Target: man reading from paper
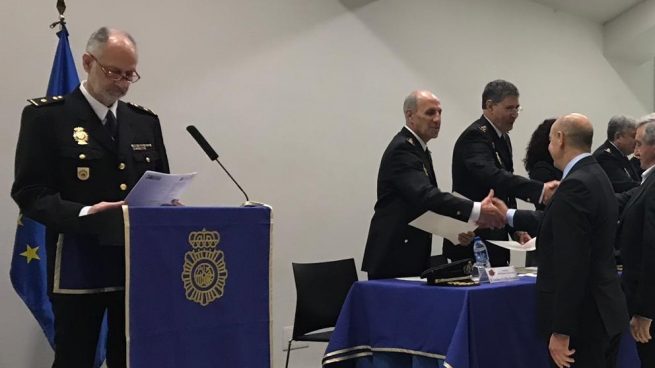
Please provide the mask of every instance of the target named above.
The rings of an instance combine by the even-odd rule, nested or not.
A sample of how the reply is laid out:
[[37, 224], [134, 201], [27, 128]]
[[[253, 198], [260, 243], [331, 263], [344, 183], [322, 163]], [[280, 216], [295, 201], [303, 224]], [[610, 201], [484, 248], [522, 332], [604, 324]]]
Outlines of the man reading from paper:
[[442, 108], [439, 100], [431, 91], [414, 91], [406, 98], [403, 105], [405, 125], [389, 144], [382, 157], [377, 180], [377, 201], [370, 227], [364, 256], [362, 269], [367, 272], [369, 279], [389, 278], [420, 275], [428, 267], [431, 250], [431, 235], [407, 224], [428, 210], [464, 221], [473, 221], [484, 227], [500, 227], [505, 225], [505, 217], [492, 203], [493, 191], [481, 202], [473, 202], [439, 190], [429, 150], [427, 148], [428, 141], [437, 137], [440, 129]]
[[141, 79], [137, 70], [137, 49], [135, 40], [126, 32], [103, 27], [93, 33], [88, 41], [82, 60], [88, 78], [69, 95], [32, 99], [23, 112], [15, 159], [15, 178], [11, 194], [23, 213], [46, 226], [48, 289], [55, 318], [55, 368], [92, 367], [103, 316], [106, 311], [108, 320], [107, 364], [109, 368], [126, 367], [125, 314], [125, 281], [124, 248], [107, 242], [100, 237], [98, 228], [88, 224], [101, 218], [120, 222], [122, 200], [146, 170], [168, 172], [169, 168], [158, 116], [148, 109], [120, 101], [131, 85]]

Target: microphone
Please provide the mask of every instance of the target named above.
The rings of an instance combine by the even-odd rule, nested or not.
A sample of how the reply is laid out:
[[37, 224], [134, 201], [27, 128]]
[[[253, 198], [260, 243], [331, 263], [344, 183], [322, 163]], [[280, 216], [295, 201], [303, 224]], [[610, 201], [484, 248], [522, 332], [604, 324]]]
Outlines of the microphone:
[[250, 201], [248, 196], [243, 189], [229, 172], [218, 159], [219, 156], [216, 152], [206, 140], [202, 134], [198, 130], [194, 125], [190, 125], [185, 128], [204, 151], [207, 155], [211, 161], [216, 161], [244, 195], [247, 201], [242, 205], [247, 206], [259, 205], [258, 203]]
[[190, 125], [186, 127], [187, 132], [188, 131], [198, 144], [204, 151], [210, 159], [212, 161], [217, 160], [219, 156], [194, 125]]

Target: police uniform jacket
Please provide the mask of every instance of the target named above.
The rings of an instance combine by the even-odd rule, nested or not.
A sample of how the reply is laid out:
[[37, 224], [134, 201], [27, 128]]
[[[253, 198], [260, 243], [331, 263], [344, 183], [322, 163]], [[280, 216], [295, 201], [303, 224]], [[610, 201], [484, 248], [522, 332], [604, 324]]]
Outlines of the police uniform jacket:
[[[479, 201], [488, 195], [490, 188], [494, 190], [495, 196], [502, 200], [511, 208], [516, 208], [516, 197], [531, 203], [538, 203], [543, 189], [543, 183], [513, 174], [513, 164], [511, 142], [507, 133], [499, 137], [491, 123], [483, 116], [466, 128], [455, 143], [452, 161], [452, 173], [453, 191], [457, 192], [474, 201]], [[444, 255], [453, 260], [473, 257], [472, 247], [464, 247], [455, 245], [444, 239]], [[509, 260], [509, 250], [487, 243], [491, 266], [506, 266]], [[490, 230], [477, 230], [476, 233], [484, 239], [495, 240], [508, 240], [509, 228]]]
[[[15, 178], [11, 193], [23, 214], [46, 225], [46, 243], [48, 264], [49, 290], [56, 293], [88, 293], [115, 290], [124, 287], [124, 248], [104, 240], [108, 223], [120, 223], [120, 210], [79, 217], [81, 208], [103, 201], [121, 201], [146, 170], [168, 172], [169, 168], [159, 121], [156, 115], [144, 108], [119, 101], [117, 107], [118, 137], [115, 142], [78, 88], [67, 96], [29, 100], [31, 104], [24, 108], [15, 158]], [[110, 230], [120, 232], [122, 237], [122, 226]]]
[[537, 250], [539, 254], [539, 266], [536, 286], [537, 290], [537, 314], [540, 331], [545, 337], [557, 333], [574, 337], [583, 335], [611, 337], [624, 331], [627, 325], [627, 307], [616, 269], [613, 251], [617, 225], [618, 207], [611, 184], [602, 169], [593, 157], [585, 157], [576, 163], [562, 182], [544, 211], [517, 210], [513, 222], [516, 229], [537, 232]]
[[403, 128], [392, 140], [382, 156], [377, 179], [377, 201], [375, 205], [375, 212], [372, 218], [365, 250], [362, 269], [379, 278], [388, 277], [417, 276], [428, 267], [431, 250], [431, 235], [407, 224], [428, 210], [464, 221], [469, 219], [474, 203], [439, 190], [429, 151], [424, 151], [421, 145], [407, 128]]
[[606, 141], [594, 151], [593, 155], [606, 173], [611, 182], [615, 192], [620, 193], [626, 191], [639, 185], [641, 181], [640, 175], [634, 168], [629, 159], [610, 142]]

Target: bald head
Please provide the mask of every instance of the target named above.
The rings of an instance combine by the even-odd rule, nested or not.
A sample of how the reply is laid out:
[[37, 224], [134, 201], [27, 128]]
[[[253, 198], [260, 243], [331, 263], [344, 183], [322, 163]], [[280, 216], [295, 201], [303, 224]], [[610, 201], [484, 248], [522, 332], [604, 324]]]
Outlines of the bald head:
[[430, 91], [424, 90], [418, 90], [409, 94], [405, 99], [403, 106], [404, 114], [407, 126], [426, 143], [430, 140], [437, 137], [440, 129], [441, 121], [441, 107], [439, 99]]
[[430, 99], [431, 100], [439, 100], [431, 91], [423, 90], [417, 90], [412, 92], [405, 98], [403, 106], [403, 113], [407, 113], [408, 111], [415, 112], [417, 111], [418, 104], [420, 100]]
[[593, 128], [588, 118], [584, 115], [576, 113], [572, 113], [558, 118], [553, 125], [553, 129], [561, 131], [566, 138], [566, 146], [573, 149], [577, 149], [586, 152], [590, 152], [593, 138]]
[[136, 43], [133, 37], [125, 31], [106, 27], [102, 27], [91, 34], [86, 46], [86, 52], [98, 57], [101, 57], [105, 47], [108, 43], [114, 46], [120, 46], [130, 48], [136, 53]]
[[582, 114], [572, 113], [558, 118], [554, 123], [551, 128], [549, 136], [550, 142], [548, 148], [550, 154], [553, 159], [554, 166], [562, 171], [570, 161], [580, 154], [590, 152], [593, 136], [593, 128], [588, 118]]

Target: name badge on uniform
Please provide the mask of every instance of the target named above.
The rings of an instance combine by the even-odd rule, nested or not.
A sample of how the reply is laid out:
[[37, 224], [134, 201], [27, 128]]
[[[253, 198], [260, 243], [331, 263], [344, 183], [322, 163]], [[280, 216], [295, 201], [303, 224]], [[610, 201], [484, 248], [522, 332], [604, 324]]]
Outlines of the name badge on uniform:
[[143, 151], [152, 148], [152, 144], [147, 143], [145, 144], [131, 144], [133, 151]]
[[87, 145], [89, 137], [87, 131], [86, 133], [83, 127], [76, 127], [74, 128], [73, 137], [75, 141], [76, 141], [78, 145]]
[[78, 179], [84, 181], [89, 179], [90, 175], [90, 168], [88, 167], [77, 167], [77, 175]]

